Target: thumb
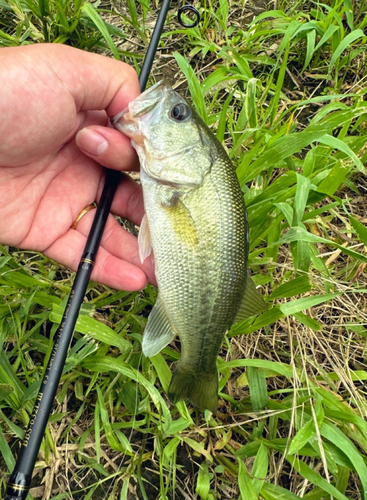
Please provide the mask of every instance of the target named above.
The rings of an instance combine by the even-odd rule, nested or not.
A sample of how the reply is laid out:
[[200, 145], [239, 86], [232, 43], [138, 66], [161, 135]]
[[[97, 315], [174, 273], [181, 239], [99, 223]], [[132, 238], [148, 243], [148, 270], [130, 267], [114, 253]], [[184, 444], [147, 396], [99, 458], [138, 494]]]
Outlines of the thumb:
[[110, 128], [97, 125], [93, 125], [84, 128], [79, 131], [76, 136], [76, 144], [84, 153], [102, 165], [108, 168], [127, 171], [138, 170], [138, 160], [135, 151], [130, 144], [130, 139], [117, 130]]

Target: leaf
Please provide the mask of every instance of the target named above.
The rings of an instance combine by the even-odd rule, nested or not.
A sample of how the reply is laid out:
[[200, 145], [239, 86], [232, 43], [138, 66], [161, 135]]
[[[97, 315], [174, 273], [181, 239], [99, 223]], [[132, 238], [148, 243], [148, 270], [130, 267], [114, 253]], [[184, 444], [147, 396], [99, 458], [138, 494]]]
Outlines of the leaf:
[[350, 439], [339, 429], [335, 426], [326, 422], [323, 422], [320, 428], [320, 434], [325, 438], [332, 442], [336, 446], [347, 456], [357, 472], [361, 482], [363, 490], [363, 499], [367, 500], [367, 467], [362, 456]]
[[315, 331], [321, 331], [323, 328], [322, 324], [309, 316], [301, 312], [293, 314], [296, 319], [301, 323], [306, 326]]
[[273, 307], [264, 313], [257, 316], [255, 320], [251, 319], [246, 320], [233, 326], [228, 334], [229, 337], [246, 333], [251, 333], [259, 329], [271, 324], [275, 322], [283, 316], [283, 312], [281, 311], [279, 307]]
[[268, 361], [269, 360], [255, 359], [240, 359], [221, 363], [220, 367], [223, 366], [223, 368], [253, 367], [264, 369], [277, 373], [286, 377], [293, 378], [294, 374], [292, 367], [284, 363]]
[[132, 23], [138, 30], [139, 27], [139, 23], [136, 5], [136, 2], [133, 0], [127, 0], [127, 4], [129, 11]]
[[101, 423], [107, 439], [109, 444], [112, 449], [125, 453], [126, 452], [131, 455], [133, 450], [129, 444], [127, 449], [122, 448], [113, 430], [112, 429], [108, 414], [102, 394], [100, 387], [96, 386], [98, 397], [99, 411]]
[[329, 68], [331, 70], [335, 64], [335, 63], [337, 59], [342, 53], [345, 50], [351, 45], [353, 44], [353, 42], [359, 38], [364, 38], [364, 32], [360, 29], [356, 29], [347, 35], [340, 43], [334, 53], [330, 61]]
[[307, 33], [307, 46], [305, 60], [302, 70], [303, 71], [309, 64], [315, 51], [316, 30], [314, 28], [313, 30], [309, 30]]
[[224, 103], [221, 111], [216, 134], [217, 139], [221, 142], [223, 141], [227, 126], [227, 112], [228, 108], [233, 96], [233, 93], [230, 93], [226, 99]]
[[279, 244], [287, 242], [296, 241], [299, 239], [303, 239], [303, 241], [318, 243], [323, 243], [330, 246], [335, 247], [339, 249], [344, 253], [354, 258], [363, 262], [367, 263], [367, 257], [339, 244], [335, 242], [319, 236], [310, 233], [306, 230], [300, 227], [290, 228], [288, 232], [276, 243]]
[[120, 55], [118, 50], [112, 39], [112, 38], [107, 28], [106, 24], [99, 15], [96, 9], [89, 2], [85, 2], [82, 6], [82, 11], [95, 25], [102, 35], [106, 41], [111, 51], [115, 58], [115, 59], [120, 60]]
[[346, 496], [341, 493], [331, 484], [323, 478], [306, 464], [302, 461], [296, 457], [287, 454], [287, 460], [296, 471], [303, 477], [309, 481], [313, 484], [319, 487], [323, 491], [334, 497], [335, 499], [340, 500], [349, 500]]
[[365, 168], [363, 164], [356, 155], [343, 141], [328, 134], [324, 134], [319, 140], [320, 143], [327, 145], [331, 147], [339, 150], [343, 152], [353, 161], [356, 166], [361, 172], [365, 173]]
[[334, 33], [340, 29], [339, 26], [337, 26], [333, 24], [331, 24], [327, 29], [322, 37], [318, 43], [315, 48], [315, 52], [325, 43], [332, 37]]
[[256, 98], [257, 80], [256, 78], [250, 78], [247, 84], [245, 104], [246, 112], [248, 119], [248, 127], [255, 129], [258, 127], [257, 112]]
[[318, 121], [314, 119], [316, 121], [309, 125], [304, 131], [296, 133], [289, 134], [270, 142], [268, 147], [258, 157], [251, 165], [248, 165], [247, 155], [245, 155], [237, 170], [241, 186], [255, 178], [261, 171], [265, 171], [274, 166], [283, 160], [302, 150], [314, 142], [318, 141], [324, 135], [341, 126], [347, 121], [366, 113], [366, 109], [364, 108], [352, 108], [332, 113]]
[[171, 372], [163, 356], [160, 353], [150, 358], [151, 363], [152, 363], [157, 373], [159, 379], [165, 391], [168, 392], [168, 389], [172, 376]]
[[296, 226], [300, 224], [302, 220], [307, 202], [311, 184], [310, 179], [301, 175], [297, 173], [297, 186], [294, 200], [293, 213], [293, 219], [292, 226]]
[[168, 430], [171, 422], [171, 415], [165, 402], [159, 392], [152, 383], [147, 380], [139, 371], [135, 370], [122, 360], [103, 356], [90, 356], [90, 357], [82, 361], [81, 365], [90, 370], [91, 371], [96, 371], [97, 373], [101, 373], [113, 371], [121, 374], [131, 380], [135, 381], [148, 392], [152, 401], [157, 408], [157, 409], [162, 411], [165, 420], [164, 425]]
[[193, 69], [187, 61], [182, 55], [175, 51], [173, 54], [181, 70], [184, 74], [186, 78], [193, 101], [194, 106], [197, 112], [206, 124], [208, 119], [207, 115], [207, 111], [205, 103], [203, 96], [203, 92], [201, 86]]
[[328, 301], [332, 300], [334, 298], [338, 297], [341, 293], [332, 293], [330, 294], [320, 295], [300, 298], [287, 303], [280, 306], [281, 311], [286, 315], [294, 314]]
[[252, 180], [262, 171], [266, 170], [271, 167], [273, 167], [281, 161], [300, 151], [319, 139], [324, 134], [320, 133], [321, 129], [317, 130], [312, 129], [311, 131], [307, 130], [294, 134], [289, 134], [276, 140], [259, 156], [257, 160], [253, 162], [251, 166], [244, 172], [241, 163], [238, 168], [240, 184], [242, 185]]
[[248, 62], [245, 57], [241, 56], [238, 52], [231, 47], [229, 50], [224, 50], [220, 53], [223, 55], [232, 63], [235, 63], [241, 75], [247, 80], [253, 78], [253, 74], [252, 73]]
[[290, 447], [288, 452], [291, 456], [296, 453], [315, 435], [316, 431], [314, 421], [311, 419], [303, 425], [292, 439]]
[[348, 215], [348, 217], [354, 230], [355, 230], [361, 242], [366, 246], [367, 246], [367, 227], [350, 215]]
[[180, 438], [174, 436], [164, 448], [163, 453], [163, 460], [166, 467], [168, 468], [170, 463], [171, 458], [174, 454], [175, 453], [177, 448], [180, 443]]
[[267, 387], [266, 378], [263, 371], [261, 369], [253, 367], [248, 367], [247, 371], [247, 375], [249, 384], [250, 394], [251, 403], [254, 410], [257, 411], [262, 409], [266, 406], [268, 399]]
[[192, 449], [198, 453], [202, 454], [208, 461], [208, 462], [212, 463], [213, 462], [213, 458], [209, 450], [205, 448], [204, 444], [202, 442], [198, 442], [188, 437], [182, 437], [183, 441], [187, 443]]
[[253, 485], [256, 492], [259, 495], [264, 483], [267, 474], [268, 468], [268, 457], [267, 448], [262, 442], [259, 447], [258, 451], [256, 455], [252, 470], [253, 481]]
[[0, 402], [4, 401], [14, 390], [10, 383], [4, 384], [0, 383]]
[[251, 479], [249, 475], [246, 467], [242, 460], [238, 458], [239, 471], [238, 472], [238, 482], [240, 493], [239, 500], [258, 500], [258, 495], [254, 487]]
[[311, 285], [309, 279], [308, 274], [301, 274], [301, 275], [280, 285], [276, 288], [274, 290], [269, 297], [270, 300], [274, 300], [278, 298], [287, 298], [307, 292], [311, 289]]
[[10, 472], [12, 472], [15, 466], [15, 459], [4, 435], [2, 427], [0, 425], [0, 452], [9, 471]]
[[266, 483], [261, 490], [261, 494], [264, 500], [301, 500], [301, 497], [277, 485]]
[[326, 177], [321, 181], [317, 188], [317, 192], [326, 194], [332, 197], [334, 194], [341, 185], [347, 173], [349, 172], [350, 168], [342, 163], [341, 161], [337, 161], [333, 168], [328, 172]]
[[205, 461], [200, 465], [197, 479], [196, 490], [197, 494], [199, 495], [202, 500], [207, 500], [208, 498], [209, 493], [210, 489], [210, 479], [208, 471], [208, 465]]

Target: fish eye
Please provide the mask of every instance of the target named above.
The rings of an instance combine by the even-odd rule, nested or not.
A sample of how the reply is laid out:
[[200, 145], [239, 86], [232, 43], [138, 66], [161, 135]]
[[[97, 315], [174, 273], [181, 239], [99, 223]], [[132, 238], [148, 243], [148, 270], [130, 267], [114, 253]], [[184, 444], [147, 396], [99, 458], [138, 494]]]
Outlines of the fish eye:
[[173, 106], [170, 112], [170, 116], [176, 121], [183, 121], [190, 116], [191, 113], [188, 105], [184, 103], [180, 103]]

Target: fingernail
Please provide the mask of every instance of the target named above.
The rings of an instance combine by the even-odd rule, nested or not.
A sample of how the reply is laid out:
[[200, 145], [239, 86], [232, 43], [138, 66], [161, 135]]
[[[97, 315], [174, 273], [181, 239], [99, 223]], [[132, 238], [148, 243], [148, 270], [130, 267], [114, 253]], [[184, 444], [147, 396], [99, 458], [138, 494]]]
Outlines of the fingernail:
[[95, 156], [100, 156], [106, 151], [108, 147], [108, 143], [106, 139], [101, 135], [91, 130], [87, 129], [82, 129], [77, 133], [76, 138], [76, 142], [79, 148], [86, 152]]

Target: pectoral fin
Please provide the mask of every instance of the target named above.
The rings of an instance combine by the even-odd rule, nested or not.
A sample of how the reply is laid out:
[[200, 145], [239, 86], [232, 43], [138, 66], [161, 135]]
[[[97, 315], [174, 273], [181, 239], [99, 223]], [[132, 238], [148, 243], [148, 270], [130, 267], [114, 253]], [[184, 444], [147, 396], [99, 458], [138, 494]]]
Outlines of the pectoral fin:
[[266, 311], [268, 307], [255, 285], [249, 274], [247, 272], [246, 279], [246, 285], [244, 297], [242, 301], [241, 305], [236, 317], [235, 322], [243, 320], [249, 317]]
[[152, 250], [151, 239], [149, 227], [146, 214], [144, 215], [141, 223], [139, 232], [138, 236], [139, 254], [141, 262], [142, 264], [146, 258], [151, 254]]
[[172, 225], [172, 229], [180, 240], [190, 247], [196, 246], [198, 244], [199, 240], [198, 232], [194, 221], [188, 209], [180, 199], [178, 199], [174, 207], [169, 208]]
[[165, 309], [162, 302], [158, 296], [156, 303], [149, 316], [144, 332], [142, 346], [143, 354], [148, 357], [151, 357], [157, 354], [167, 345], [172, 341], [176, 334], [171, 325], [166, 314]]

